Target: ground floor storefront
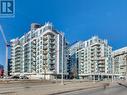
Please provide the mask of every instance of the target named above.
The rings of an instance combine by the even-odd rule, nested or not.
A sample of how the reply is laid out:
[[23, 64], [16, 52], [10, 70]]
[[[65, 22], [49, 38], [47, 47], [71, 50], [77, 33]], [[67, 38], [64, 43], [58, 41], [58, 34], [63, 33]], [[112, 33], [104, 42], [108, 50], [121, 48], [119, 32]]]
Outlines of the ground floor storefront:
[[117, 75], [113, 74], [115, 75], [111, 74], [81, 74], [83, 75], [79, 74], [79, 79], [90, 80], [97, 80], [101, 81], [106, 80], [120, 80], [120, 75]]

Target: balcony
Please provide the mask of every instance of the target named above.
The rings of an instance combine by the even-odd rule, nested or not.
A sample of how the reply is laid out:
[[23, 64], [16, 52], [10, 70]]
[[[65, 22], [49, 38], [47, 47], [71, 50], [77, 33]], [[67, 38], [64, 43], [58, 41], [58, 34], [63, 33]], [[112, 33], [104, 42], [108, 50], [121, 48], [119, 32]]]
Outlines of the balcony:
[[32, 44], [36, 44], [36, 40], [34, 40], [33, 39]]
[[32, 50], [33, 49], [36, 49], [36, 45], [31, 45]]
[[43, 40], [45, 41], [49, 39], [48, 38], [47, 36], [43, 36]]
[[96, 50], [97, 53], [101, 53], [101, 50]]
[[56, 44], [54, 40], [53, 42], [49, 42], [51, 43], [49, 44], [54, 46]]
[[97, 47], [97, 50], [101, 50], [101, 47]]
[[49, 48], [51, 49], [55, 49], [56, 48], [53, 44], [51, 45], [50, 43]]
[[81, 54], [81, 57], [84, 57], [84, 54]]
[[21, 56], [21, 53], [19, 52], [17, 54], [16, 52], [14, 56], [16, 56], [14, 57]]
[[47, 63], [47, 61], [43, 61], [43, 65], [46, 65]]
[[100, 64], [104, 64], [105, 62], [105, 60], [99, 60], [98, 63]]
[[48, 43], [49, 42], [45, 41], [44, 40], [43, 45], [47, 45]]
[[54, 70], [55, 68], [56, 67], [52, 64], [49, 66], [50, 70]]
[[97, 55], [98, 58], [102, 56], [101, 55]]
[[50, 34], [49, 39], [51, 40], [55, 40], [55, 36], [52, 35], [52, 37]]
[[35, 49], [31, 49], [32, 54], [33, 53], [36, 53], [36, 50]]
[[43, 60], [47, 60], [47, 56], [43, 56]]
[[36, 60], [33, 56], [31, 60], [33, 62], [35, 62]]
[[84, 57], [80, 57], [81, 60], [84, 60]]
[[43, 49], [46, 50], [49, 48], [47, 46], [43, 46]]
[[17, 48], [16, 50], [15, 48], [15, 52], [20, 52], [21, 50], [21, 48]]
[[104, 68], [106, 66], [104, 65], [99, 65], [99, 68]]
[[50, 60], [55, 60], [55, 57], [50, 57]]
[[16, 57], [18, 58], [15, 58], [15, 62], [20, 62], [21, 58], [20, 60], [20, 57]]
[[55, 61], [50, 61], [49, 64], [55, 64]]
[[48, 51], [46, 50], [44, 51], [43, 52], [44, 55], [48, 53]]

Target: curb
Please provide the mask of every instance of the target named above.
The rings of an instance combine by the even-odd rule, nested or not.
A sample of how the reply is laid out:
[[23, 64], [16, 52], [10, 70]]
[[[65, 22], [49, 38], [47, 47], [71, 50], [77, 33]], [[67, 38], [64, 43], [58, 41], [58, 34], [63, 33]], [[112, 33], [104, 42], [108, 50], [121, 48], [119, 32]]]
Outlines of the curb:
[[90, 89], [102, 87], [103, 86], [96, 86], [94, 87], [90, 86], [92, 87], [82, 88], [72, 90], [64, 91], [63, 91], [50, 94], [46, 94], [49, 95], [55, 95], [67, 93], [75, 91], [85, 90]]

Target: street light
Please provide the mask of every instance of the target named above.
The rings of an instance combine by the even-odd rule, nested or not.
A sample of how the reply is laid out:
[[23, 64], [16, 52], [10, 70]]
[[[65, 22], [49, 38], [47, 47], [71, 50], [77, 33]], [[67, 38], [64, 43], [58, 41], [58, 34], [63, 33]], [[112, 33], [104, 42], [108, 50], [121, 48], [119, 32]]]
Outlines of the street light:
[[112, 62], [113, 63], [112, 66], [112, 83], [114, 79], [114, 73], [115, 75], [114, 70], [114, 58]]
[[5, 73], [6, 72], [5, 74], [7, 79], [8, 75], [8, 47], [10, 47], [10, 45], [7, 41], [3, 30], [1, 24], [0, 26], [0, 30], [2, 34], [2, 38], [3, 37], [6, 49], [6, 62], [5, 66], [6, 64], [5, 71], [6, 69]]
[[61, 70], [62, 68], [61, 77], [61, 84], [64, 85], [63, 76], [64, 71], [63, 73], [64, 70], [63, 65], [63, 61], [64, 53], [63, 55], [64, 43], [64, 34], [62, 32], [62, 60], [61, 58], [62, 64], [61, 63], [62, 67]]
[[94, 61], [94, 68], [93, 81], [95, 84], [96, 80], [96, 67], [97, 59], [92, 60]]

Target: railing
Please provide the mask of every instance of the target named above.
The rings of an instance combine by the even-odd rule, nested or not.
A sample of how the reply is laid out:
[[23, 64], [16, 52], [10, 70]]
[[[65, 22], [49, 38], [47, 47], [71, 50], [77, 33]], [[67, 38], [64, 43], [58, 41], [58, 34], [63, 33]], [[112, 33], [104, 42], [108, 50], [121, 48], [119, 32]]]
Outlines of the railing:
[[43, 46], [43, 49], [46, 50], [49, 48], [47, 46]]

